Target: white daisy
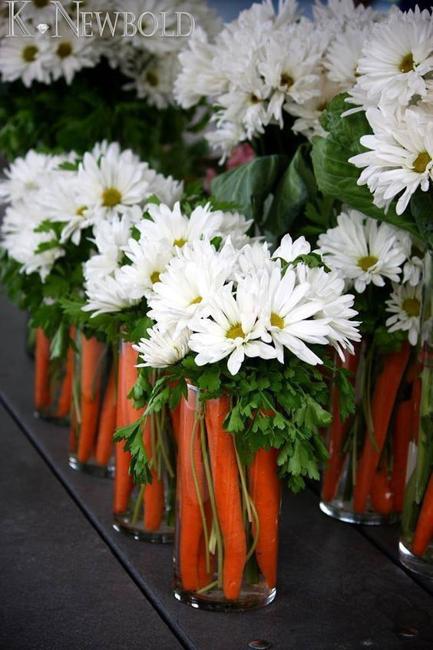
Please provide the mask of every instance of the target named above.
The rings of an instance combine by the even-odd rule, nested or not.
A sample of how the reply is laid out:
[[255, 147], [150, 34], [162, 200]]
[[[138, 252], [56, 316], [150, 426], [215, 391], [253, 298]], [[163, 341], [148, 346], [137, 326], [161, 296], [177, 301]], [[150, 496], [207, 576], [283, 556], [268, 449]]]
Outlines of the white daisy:
[[170, 261], [165, 271], [161, 275], [159, 281], [153, 285], [154, 295], [149, 301], [150, 308], [149, 316], [154, 319], [163, 330], [175, 327], [177, 333], [189, 326], [193, 318], [207, 312], [210, 300], [223, 285], [232, 272], [234, 260], [230, 263], [227, 253], [217, 253], [211, 244], [205, 241], [197, 241], [184, 246], [178, 256]]
[[322, 363], [321, 359], [305, 344], [315, 344], [326, 345], [328, 341], [327, 336], [331, 333], [328, 325], [329, 319], [323, 318], [314, 318], [322, 308], [322, 302], [315, 300], [311, 300], [309, 295], [310, 287], [307, 282], [299, 283], [295, 271], [289, 268], [283, 277], [279, 265], [275, 265], [265, 288], [266, 302], [266, 328], [275, 346], [278, 360], [284, 364], [284, 348], [286, 348], [293, 354], [306, 363], [313, 365]]
[[123, 249], [127, 246], [130, 237], [131, 225], [131, 221], [127, 213], [119, 217], [115, 216], [110, 220], [102, 221], [94, 227], [94, 240], [98, 253], [90, 258], [85, 264], [84, 273], [87, 280], [98, 279], [115, 272], [119, 267], [124, 255]]
[[275, 349], [261, 340], [264, 333], [263, 323], [261, 319], [262, 307], [254, 290], [253, 283], [245, 280], [238, 284], [236, 296], [233, 295], [233, 289], [231, 284], [225, 286], [216, 291], [212, 300], [208, 317], [197, 318], [192, 321], [191, 326], [193, 333], [190, 339], [190, 348], [196, 353], [195, 362], [199, 366], [217, 362], [228, 357], [227, 365], [229, 372], [233, 375], [237, 374], [246, 356], [267, 359], [275, 358]]
[[149, 299], [154, 295], [153, 290], [155, 283], [159, 282], [161, 275], [165, 270], [168, 264], [173, 257], [173, 249], [164, 241], [149, 241], [142, 239], [139, 242], [130, 238], [127, 245], [124, 249], [125, 256], [131, 261], [131, 265], [124, 265], [123, 270], [125, 275], [129, 280], [132, 295]]
[[32, 199], [40, 190], [44, 185], [46, 187], [49, 183], [49, 179], [58, 166], [64, 160], [59, 156], [51, 156], [39, 153], [33, 150], [29, 150], [27, 154], [23, 157], [16, 158], [9, 168], [4, 171], [6, 180], [0, 182], [0, 197], [8, 202], [14, 202], [22, 200]]
[[306, 240], [304, 236], [302, 236], [293, 241], [290, 234], [286, 234], [282, 239], [279, 246], [272, 256], [273, 259], [280, 258], [289, 264], [295, 261], [299, 257], [303, 255], [308, 255], [311, 251], [311, 246]]
[[183, 214], [178, 201], [172, 209], [168, 206], [163, 204], [157, 205], [149, 205], [147, 209], [150, 219], [146, 219], [140, 222], [137, 227], [143, 240], [159, 241], [164, 240], [171, 246], [181, 249], [186, 243], [202, 239], [211, 239], [221, 232], [224, 214], [220, 211], [213, 211], [210, 205], [196, 207], [191, 213], [189, 217]]
[[82, 37], [78, 38], [69, 32], [64, 30], [58, 38], [52, 38], [48, 39], [50, 57], [46, 65], [54, 81], [64, 76], [67, 84], [71, 84], [76, 73], [80, 70], [84, 68], [94, 67], [100, 59], [100, 52], [96, 44], [95, 39]]
[[271, 270], [274, 264], [272, 261], [270, 251], [270, 245], [266, 242], [254, 241], [242, 247], [237, 256], [236, 265], [235, 278], [243, 277], [247, 275], [257, 274], [266, 269]]
[[385, 278], [398, 283], [402, 270], [402, 266], [406, 260], [406, 255], [396, 233], [396, 229], [386, 223], [380, 223], [355, 210], [349, 210], [339, 214], [337, 227], [330, 229], [319, 237], [318, 242], [320, 252], [329, 268], [340, 273], [342, 278], [351, 282], [358, 293], [362, 293], [368, 284], [372, 283], [377, 286], [384, 286]]
[[345, 30], [336, 34], [328, 49], [324, 63], [329, 79], [339, 85], [342, 90], [348, 90], [352, 88], [356, 81], [358, 72], [358, 65], [365, 42], [370, 34], [371, 27], [348, 26]]
[[131, 296], [129, 278], [125, 276], [122, 268], [116, 269], [113, 274], [95, 278], [94, 277], [86, 283], [85, 288], [87, 299], [87, 303], [82, 309], [85, 311], [93, 312], [92, 317], [105, 313], [113, 313], [121, 311], [139, 303], [140, 299]]
[[398, 105], [407, 106], [413, 97], [423, 97], [427, 91], [427, 80], [433, 70], [433, 16], [428, 10], [420, 11], [417, 6], [414, 11], [410, 10], [406, 13], [396, 10], [390, 12], [388, 19], [374, 27], [371, 37], [365, 44], [358, 66], [359, 77], [356, 86], [377, 104], [396, 106]]
[[139, 358], [144, 362], [137, 364], [137, 367], [165, 368], [174, 364], [183, 359], [189, 353], [189, 347], [188, 343], [190, 334], [189, 330], [183, 330], [180, 334], [176, 336], [173, 330], [160, 331], [160, 327], [156, 326], [148, 330], [148, 338], [142, 338], [137, 345], [132, 346], [139, 354]]
[[392, 293], [389, 300], [386, 301], [386, 311], [392, 314], [386, 321], [386, 325], [390, 333], [398, 331], [403, 331], [408, 332], [408, 339], [411, 345], [416, 345], [420, 332], [421, 300], [421, 286], [416, 287], [408, 285], [394, 285]]
[[47, 40], [40, 38], [30, 38], [22, 36], [17, 36], [9, 38], [4, 38], [0, 43], [0, 73], [3, 81], [10, 82], [20, 79], [26, 87], [30, 87], [34, 81], [45, 83], [49, 83], [50, 79], [49, 71], [46, 66], [50, 56]]
[[353, 309], [354, 299], [353, 295], [345, 293], [345, 282], [337, 272], [326, 272], [323, 267], [311, 268], [301, 263], [295, 268], [301, 284], [306, 282], [310, 285], [309, 294], [310, 300], [321, 302], [321, 309], [313, 317], [328, 320], [329, 332], [327, 336], [328, 341], [338, 352], [343, 361], [346, 349], [353, 354], [353, 348], [352, 341], [359, 341], [361, 336], [358, 330], [360, 322], [352, 320], [357, 316], [358, 312]]
[[370, 150], [350, 158], [349, 162], [360, 168], [364, 168], [358, 180], [359, 185], [367, 184], [374, 197], [375, 204], [386, 209], [392, 200], [398, 196], [396, 211], [401, 215], [406, 209], [412, 195], [419, 188], [423, 191], [428, 191], [433, 179], [433, 123], [424, 121], [416, 110], [407, 110], [404, 121], [380, 109], [368, 109], [366, 114], [374, 134], [361, 137], [361, 144]]

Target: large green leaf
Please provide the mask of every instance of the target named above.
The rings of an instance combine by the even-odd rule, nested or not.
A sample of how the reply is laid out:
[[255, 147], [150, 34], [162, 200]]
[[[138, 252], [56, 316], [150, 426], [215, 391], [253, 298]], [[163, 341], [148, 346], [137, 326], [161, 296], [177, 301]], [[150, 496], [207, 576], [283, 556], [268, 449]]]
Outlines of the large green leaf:
[[250, 162], [218, 176], [212, 181], [212, 193], [218, 201], [235, 203], [246, 216], [254, 218], [257, 223], [262, 224], [265, 204], [269, 196], [275, 193], [282, 175], [287, 167], [289, 160], [286, 156], [276, 155], [258, 157]]
[[413, 196], [410, 203], [410, 209], [418, 229], [421, 241], [426, 245], [433, 249], [433, 194], [418, 190]]
[[298, 147], [295, 154], [277, 186], [273, 200], [265, 222], [265, 229], [277, 235], [281, 235], [289, 231], [295, 220], [303, 211], [308, 200], [317, 195], [318, 190], [311, 164], [309, 145], [303, 144]]
[[413, 221], [408, 214], [396, 215], [394, 204], [390, 206], [387, 212], [375, 206], [371, 192], [366, 186], [359, 186], [357, 182], [361, 171], [350, 163], [348, 159], [364, 150], [360, 143], [361, 136], [371, 132], [369, 125], [363, 112], [358, 112], [344, 118], [340, 116], [348, 107], [344, 95], [338, 95], [329, 105], [323, 116], [322, 124], [329, 134], [324, 138], [316, 138], [313, 143], [313, 150], [312, 155], [314, 170], [319, 189], [325, 194], [334, 197], [372, 217], [395, 225], [417, 235], [417, 229]]

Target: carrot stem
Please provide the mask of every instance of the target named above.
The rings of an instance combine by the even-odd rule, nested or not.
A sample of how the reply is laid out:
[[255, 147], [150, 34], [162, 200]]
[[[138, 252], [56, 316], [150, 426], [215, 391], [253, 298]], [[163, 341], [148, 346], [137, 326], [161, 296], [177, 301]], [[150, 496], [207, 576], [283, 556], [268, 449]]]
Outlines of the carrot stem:
[[82, 463], [86, 463], [89, 459], [93, 451], [94, 444], [98, 423], [98, 419], [101, 397], [102, 371], [102, 363], [105, 352], [105, 346], [94, 337], [87, 339], [82, 333], [81, 340], [81, 423], [78, 445], [78, 460]]
[[49, 406], [50, 400], [50, 379], [49, 375], [50, 369], [50, 342], [42, 328], [37, 328], [35, 342], [35, 366], [34, 389], [34, 398], [36, 410], [40, 411]]
[[433, 537], [433, 474], [430, 478], [423, 500], [415, 531], [412, 547], [412, 552], [418, 556], [423, 556], [427, 549], [427, 548]]

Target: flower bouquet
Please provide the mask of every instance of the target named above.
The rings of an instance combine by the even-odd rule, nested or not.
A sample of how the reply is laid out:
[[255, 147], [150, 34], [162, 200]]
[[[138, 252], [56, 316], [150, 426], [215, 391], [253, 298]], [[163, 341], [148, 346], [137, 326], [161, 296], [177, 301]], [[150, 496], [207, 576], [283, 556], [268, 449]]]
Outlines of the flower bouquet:
[[[125, 441], [132, 454], [131, 472], [135, 480], [150, 482], [149, 461], [141, 432], [152, 413], [160, 413], [167, 403], [173, 408], [181, 397], [178, 433], [176, 550], [175, 555], [175, 598], [194, 606], [216, 610], [245, 609], [266, 605], [275, 598], [277, 573], [278, 520], [280, 504], [280, 478], [285, 476], [294, 492], [303, 487], [305, 478], [317, 478], [321, 462], [327, 457], [319, 428], [328, 425], [331, 417], [327, 409], [327, 386], [319, 365], [332, 366], [326, 359], [330, 345], [342, 353], [353, 350], [351, 341], [359, 341], [352, 296], [344, 293], [344, 282], [325, 268], [319, 256], [311, 254], [309, 244], [302, 238], [293, 242], [288, 235], [272, 257], [265, 242], [252, 242], [235, 251], [230, 241], [223, 244], [207, 240], [184, 245], [154, 286], [149, 315], [156, 323], [136, 347], [144, 368], [160, 368], [162, 372], [150, 395], [145, 412], [137, 422], [116, 432], [116, 439]], [[350, 409], [350, 386], [343, 371], [337, 374], [347, 400], [342, 407]]]
[[417, 256], [409, 234], [386, 223], [380, 223], [355, 210], [349, 210], [339, 215], [336, 226], [319, 237], [319, 250], [327, 266], [337, 273], [356, 292], [355, 305], [361, 320], [362, 341], [357, 347], [355, 355], [346, 359], [342, 365], [351, 371], [357, 405], [355, 412], [346, 418], [341, 410], [339, 390], [334, 385], [332, 389], [332, 404], [333, 420], [329, 429], [329, 459], [324, 470], [321, 509], [328, 514], [352, 523], [377, 524], [394, 521], [402, 511], [406, 468], [413, 422], [416, 417], [417, 344], [419, 339], [420, 329], [422, 259]]

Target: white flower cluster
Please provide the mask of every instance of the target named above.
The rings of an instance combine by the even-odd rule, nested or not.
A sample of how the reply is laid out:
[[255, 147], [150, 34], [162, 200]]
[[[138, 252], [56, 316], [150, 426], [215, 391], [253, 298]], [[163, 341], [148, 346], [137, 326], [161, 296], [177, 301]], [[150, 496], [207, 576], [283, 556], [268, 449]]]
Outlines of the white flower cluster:
[[392, 314], [386, 321], [389, 332], [402, 330], [408, 332], [409, 343], [416, 345], [420, 331], [421, 293], [421, 280], [423, 265], [423, 260], [414, 253], [412, 241], [409, 234], [386, 223], [372, 219], [355, 210], [348, 210], [338, 216], [338, 225], [320, 236], [318, 240], [319, 251], [328, 267], [337, 273], [345, 282], [348, 288], [353, 287], [357, 293], [363, 293], [368, 285], [372, 284], [383, 288], [388, 280], [391, 284], [390, 298], [386, 302], [386, 311]]
[[275, 124], [283, 128], [284, 122], [288, 122], [292, 129], [308, 137], [323, 133], [319, 118], [328, 101], [340, 92], [351, 87], [355, 80], [356, 57], [360, 44], [354, 42], [353, 34], [356, 29], [368, 32], [379, 15], [370, 9], [355, 6], [352, 0], [332, 0], [326, 5], [316, 2], [313, 20], [299, 17], [296, 0], [282, 0], [276, 13], [270, 0], [265, 0], [238, 15], [238, 19], [228, 24], [213, 41], [200, 29], [196, 30], [187, 48], [180, 53], [181, 71], [175, 83], [175, 96], [181, 106], [188, 108], [204, 97], [215, 109], [215, 129], [208, 134], [208, 140], [226, 156], [237, 143], [260, 136], [268, 125]]
[[190, 351], [196, 353], [195, 362], [199, 366], [227, 359], [227, 366], [231, 374], [237, 374], [246, 358], [278, 359], [283, 364], [285, 350], [307, 363], [314, 365], [321, 363], [319, 356], [311, 349], [311, 345], [333, 345], [342, 355], [344, 350], [353, 351], [351, 341], [359, 341], [358, 322], [354, 321], [353, 296], [344, 293], [344, 281], [334, 272], [329, 273], [322, 267], [310, 268], [303, 263], [293, 264], [295, 259], [310, 252], [310, 246], [303, 237], [294, 242], [286, 234], [279, 249], [271, 256], [267, 244], [252, 241], [236, 251], [229, 240], [217, 251], [207, 239], [186, 244], [175, 258], [171, 260], [153, 288], [154, 296], [149, 299], [149, 316], [155, 320], [155, 325], [136, 347], [145, 367], [166, 367], [180, 360]]
[[390, 202], [397, 198], [396, 210], [399, 215], [405, 211], [414, 192], [419, 188], [425, 192], [433, 188], [433, 12], [428, 10], [421, 11], [417, 8], [406, 13], [393, 9], [385, 20], [374, 27], [364, 40], [358, 64], [358, 73], [356, 83], [352, 89], [350, 101], [364, 109], [373, 134], [361, 137], [361, 143], [368, 151], [352, 157], [349, 161], [363, 170], [357, 184], [367, 185], [374, 196], [374, 201], [377, 206], [388, 209]]
[[[224, 244], [230, 235], [230, 246], [240, 247], [249, 239], [246, 234], [252, 223], [239, 214], [212, 209], [209, 205], [196, 207], [189, 216], [183, 214], [178, 201], [173, 208], [163, 203], [149, 205], [144, 220], [140, 209], [103, 221], [96, 231], [95, 243], [99, 252], [85, 264], [85, 270], [87, 303], [83, 309], [97, 314], [118, 312], [138, 303], [144, 298], [150, 301], [158, 299], [155, 291], [161, 276], [188, 246], [203, 240], [209, 241], [216, 238]], [[181, 299], [180, 293], [177, 299]]]
[[[26, 87], [30, 87], [34, 81], [47, 84], [62, 78], [70, 85], [77, 72], [84, 68], [91, 68], [96, 66], [104, 52], [104, 40], [96, 36], [76, 37], [61, 14], [57, 20], [58, 36], [53, 36], [55, 30], [56, 12], [54, 5], [48, 0], [32, 0], [26, 3], [11, 3], [0, 17], [0, 78], [6, 82], [21, 80]], [[6, 37], [9, 19], [7, 12], [16, 11], [20, 22], [14, 27], [15, 33], [14, 37]], [[74, 23], [76, 19], [75, 3], [71, 0], [62, 0], [62, 6]], [[86, 10], [90, 11], [98, 9], [100, 3], [95, 0], [86, 1]], [[21, 30], [21, 21], [29, 34], [24, 34]], [[109, 6], [109, 0], [103, 4]]]
[[[22, 271], [26, 273], [38, 272], [44, 281], [56, 259], [64, 255], [64, 244], [70, 239], [75, 246], [80, 244], [82, 232], [90, 228], [100, 250], [104, 248], [104, 223], [116, 219], [127, 223], [140, 220], [148, 198], [155, 196], [160, 200], [173, 204], [182, 194], [182, 184], [158, 174], [129, 150], [122, 151], [118, 143], [97, 143], [92, 152], [86, 153], [79, 165], [75, 161], [75, 155], [63, 156], [48, 156], [31, 151], [23, 158], [18, 158], [6, 172], [6, 180], [0, 183], [0, 198], [9, 204], [2, 226], [2, 245], [9, 255], [22, 265]], [[42, 246], [53, 241], [53, 231], [38, 232], [38, 227], [47, 220], [59, 225], [60, 240], [57, 246]], [[115, 246], [115, 238], [110, 246]]]
[[195, 25], [211, 36], [219, 29], [219, 20], [204, 0], [114, 0], [114, 10], [129, 13], [139, 19], [140, 29], [134, 36], [118, 38], [115, 44], [107, 50], [107, 56], [112, 66], [118, 68], [130, 81], [124, 88], [135, 90], [139, 98], [146, 98], [148, 103], [162, 110], [174, 102], [173, 91], [174, 82], [179, 68], [178, 54], [186, 45], [188, 38], [184, 36], [172, 36], [178, 32], [188, 34], [192, 26], [188, 22], [188, 15], [193, 17]]

